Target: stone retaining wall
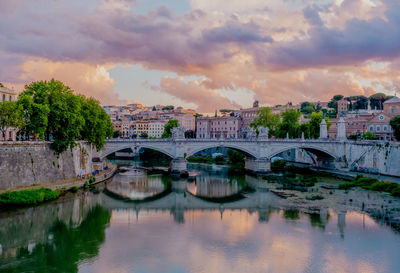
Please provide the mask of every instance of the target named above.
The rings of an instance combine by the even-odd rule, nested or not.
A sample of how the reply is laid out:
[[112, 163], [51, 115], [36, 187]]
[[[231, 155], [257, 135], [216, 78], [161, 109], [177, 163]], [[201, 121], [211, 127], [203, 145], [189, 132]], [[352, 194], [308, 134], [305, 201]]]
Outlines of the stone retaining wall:
[[46, 183], [62, 180], [74, 179], [79, 174], [86, 174], [92, 172], [92, 155], [95, 151], [95, 147], [84, 142], [78, 142], [76, 146], [72, 149], [60, 154], [56, 154], [50, 147], [50, 142], [0, 142], [0, 189], [7, 189]]

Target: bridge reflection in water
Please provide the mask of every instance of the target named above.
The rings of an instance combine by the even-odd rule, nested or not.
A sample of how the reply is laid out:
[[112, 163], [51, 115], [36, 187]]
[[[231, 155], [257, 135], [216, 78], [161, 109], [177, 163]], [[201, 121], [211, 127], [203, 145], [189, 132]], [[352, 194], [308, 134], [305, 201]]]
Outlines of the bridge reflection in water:
[[[399, 272], [400, 262], [397, 258], [400, 242], [400, 237], [388, 228], [378, 224], [366, 215], [354, 212], [322, 210], [317, 214], [305, 213], [296, 209], [282, 210], [285, 201], [268, 191], [265, 182], [251, 176], [227, 175], [228, 169], [219, 167], [198, 166], [198, 180], [163, 181], [163, 175], [116, 176], [107, 184], [108, 190], [121, 195], [123, 200], [102, 192], [98, 194], [87, 192], [46, 205], [12, 213], [3, 213], [0, 218], [0, 272], [132, 272], [138, 270], [142, 272], [262, 272], [379, 272]], [[240, 194], [244, 198], [234, 198], [225, 202], [218, 201], [225, 194], [229, 196]], [[252, 187], [254, 191], [246, 191], [246, 186]], [[154, 198], [148, 198], [152, 193]]]

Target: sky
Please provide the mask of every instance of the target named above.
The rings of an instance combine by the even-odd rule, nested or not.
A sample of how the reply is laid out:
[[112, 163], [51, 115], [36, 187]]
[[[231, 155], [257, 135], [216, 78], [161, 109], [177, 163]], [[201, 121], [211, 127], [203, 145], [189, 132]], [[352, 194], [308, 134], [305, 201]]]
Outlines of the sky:
[[38, 80], [59, 79], [78, 93], [97, 98], [103, 105], [122, 104], [137, 102], [147, 105], [166, 104], [179, 105], [205, 113], [213, 113], [215, 109], [249, 107], [255, 99], [263, 105], [284, 104], [288, 102], [299, 103], [305, 101], [328, 101], [334, 94], [353, 95], [370, 95], [376, 92], [384, 92], [393, 96], [400, 88], [400, 1], [394, 0], [176, 0], [169, 1], [149, 0], [0, 0], [0, 81], [20, 92], [26, 84]]

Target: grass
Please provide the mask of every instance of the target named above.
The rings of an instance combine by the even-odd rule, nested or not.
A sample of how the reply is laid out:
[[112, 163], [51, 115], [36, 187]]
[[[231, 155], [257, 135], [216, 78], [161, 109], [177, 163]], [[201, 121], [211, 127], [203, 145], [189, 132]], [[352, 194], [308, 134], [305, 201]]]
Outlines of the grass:
[[53, 190], [45, 188], [41, 188], [39, 189], [35, 189], [16, 191], [8, 191], [4, 193], [0, 194], [0, 204], [4, 205], [19, 206], [34, 205], [51, 200], [57, 199], [61, 193], [57, 190], [53, 191]]
[[355, 187], [360, 187], [364, 189], [369, 190], [381, 192], [385, 192], [389, 193], [393, 196], [398, 197], [400, 197], [400, 184], [389, 182], [387, 182], [381, 181], [375, 178], [365, 177], [360, 175], [355, 178], [352, 181], [343, 183], [339, 185], [339, 189], [343, 189], [346, 190]]

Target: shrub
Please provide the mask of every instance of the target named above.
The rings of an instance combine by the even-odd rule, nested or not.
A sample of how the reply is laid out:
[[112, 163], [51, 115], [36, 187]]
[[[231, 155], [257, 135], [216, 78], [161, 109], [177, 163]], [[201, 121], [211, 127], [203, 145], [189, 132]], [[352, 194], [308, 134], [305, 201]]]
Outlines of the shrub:
[[245, 163], [245, 155], [240, 152], [230, 149], [228, 151], [228, 163], [231, 164], [240, 165], [244, 165]]
[[224, 164], [225, 162], [225, 158], [223, 156], [219, 155], [220, 156], [216, 156], [215, 159], [215, 163], [218, 164]]
[[57, 199], [61, 193], [57, 190], [53, 191], [53, 190], [45, 188], [41, 188], [39, 189], [26, 190], [16, 191], [8, 191], [4, 193], [0, 194], [0, 204], [7, 205], [33, 205], [41, 203], [47, 201]]
[[286, 161], [284, 160], [275, 160], [273, 163], [272, 161], [270, 166], [272, 171], [275, 172], [281, 172], [285, 171]]
[[74, 193], [78, 192], [78, 187], [76, 186], [74, 186], [70, 188], [70, 191]]
[[96, 182], [96, 178], [92, 176], [89, 178], [89, 184], [91, 184], [95, 182]]
[[86, 181], [83, 186], [84, 189], [87, 189], [89, 186], [87, 181]]
[[353, 187], [362, 187], [363, 189], [382, 192], [386, 192], [392, 194], [390, 195], [400, 197], [400, 184], [389, 182], [379, 181], [378, 179], [374, 178], [359, 176], [358, 176], [349, 182], [343, 183], [339, 185], [339, 189], [343, 189], [346, 190]]
[[391, 195], [396, 197], [400, 197], [400, 186], [396, 187], [398, 188], [392, 190], [391, 193]]

